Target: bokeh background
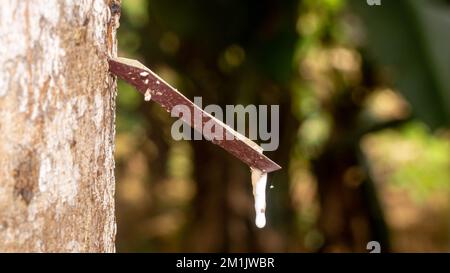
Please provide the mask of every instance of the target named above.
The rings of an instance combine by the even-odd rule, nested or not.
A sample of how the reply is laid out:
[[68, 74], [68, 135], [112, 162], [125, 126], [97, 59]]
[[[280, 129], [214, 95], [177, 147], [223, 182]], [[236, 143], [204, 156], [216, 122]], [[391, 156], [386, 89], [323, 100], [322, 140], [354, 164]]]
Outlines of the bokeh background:
[[140, 94], [123, 82], [119, 82], [116, 149], [117, 213], [118, 229], [117, 250], [121, 252], [172, 252], [176, 251], [233, 252], [366, 252], [367, 242], [377, 240], [385, 252], [450, 251], [450, 9], [450, 1], [428, 0], [381, 0], [381, 6], [370, 6], [363, 0], [291, 0], [275, 1], [211, 0], [205, 1], [183, 0], [122, 0], [121, 26], [118, 35], [120, 56], [137, 59], [155, 71], [189, 98], [202, 95], [204, 104], [276, 104], [280, 105], [280, 148], [266, 155], [284, 167], [282, 171], [270, 173], [267, 192], [267, 227], [258, 230], [254, 224], [254, 211], [249, 169], [246, 165], [207, 141], [174, 141], [169, 133], [174, 120], [155, 103], [145, 102]]

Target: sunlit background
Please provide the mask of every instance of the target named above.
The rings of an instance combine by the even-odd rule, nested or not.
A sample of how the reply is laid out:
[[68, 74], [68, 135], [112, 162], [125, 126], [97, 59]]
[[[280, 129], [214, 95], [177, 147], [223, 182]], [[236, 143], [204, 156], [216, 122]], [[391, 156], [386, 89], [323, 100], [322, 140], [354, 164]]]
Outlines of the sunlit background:
[[293, 0], [273, 1], [211, 0], [207, 1], [143, 0], [122, 0], [122, 14], [119, 32], [119, 55], [140, 60], [191, 99], [201, 95], [204, 104], [276, 104], [280, 105], [280, 148], [266, 154], [284, 168], [269, 175], [267, 226], [259, 230], [255, 225], [250, 173], [247, 166], [218, 147], [206, 141], [174, 141], [170, 134], [173, 119], [155, 103], [149, 103], [129, 85], [119, 81], [116, 149], [117, 251], [124, 252], [223, 251], [228, 252], [366, 252], [367, 242], [374, 240], [380, 242], [382, 251], [399, 252], [450, 252], [450, 31], [450, 1], [414, 0], [381, 1], [382, 6], [370, 6], [363, 0]]

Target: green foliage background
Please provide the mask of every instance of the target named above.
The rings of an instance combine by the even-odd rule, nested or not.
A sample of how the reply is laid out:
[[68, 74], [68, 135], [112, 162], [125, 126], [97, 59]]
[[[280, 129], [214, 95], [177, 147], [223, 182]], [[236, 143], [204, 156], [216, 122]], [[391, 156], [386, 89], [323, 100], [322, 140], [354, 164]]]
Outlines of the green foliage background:
[[120, 56], [138, 59], [180, 90], [186, 97], [202, 96], [204, 104], [280, 104], [280, 149], [267, 154], [284, 167], [268, 178], [274, 189], [268, 189], [268, 225], [263, 231], [254, 228], [250, 176], [246, 166], [207, 142], [175, 142], [170, 135], [171, 118], [155, 104], [146, 102], [131, 86], [119, 81], [116, 149], [118, 213], [118, 251], [303, 251], [307, 252], [364, 251], [367, 241], [380, 240], [384, 251], [449, 251], [450, 133], [450, 53], [450, 6], [449, 1], [399, 0], [382, 2], [382, 6], [370, 6], [361, 0], [343, 0], [227, 1], [123, 0], [121, 24], [118, 37]]

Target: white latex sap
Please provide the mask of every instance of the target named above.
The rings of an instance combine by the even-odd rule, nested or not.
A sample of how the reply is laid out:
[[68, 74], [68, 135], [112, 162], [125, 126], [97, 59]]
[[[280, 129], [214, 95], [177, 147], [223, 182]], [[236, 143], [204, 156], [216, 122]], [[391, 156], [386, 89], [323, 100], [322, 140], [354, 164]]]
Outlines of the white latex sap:
[[255, 212], [256, 212], [255, 223], [258, 228], [263, 228], [266, 224], [265, 209], [266, 211], [266, 191], [267, 177], [267, 173], [264, 172], [258, 169], [251, 168], [251, 175], [253, 191]]

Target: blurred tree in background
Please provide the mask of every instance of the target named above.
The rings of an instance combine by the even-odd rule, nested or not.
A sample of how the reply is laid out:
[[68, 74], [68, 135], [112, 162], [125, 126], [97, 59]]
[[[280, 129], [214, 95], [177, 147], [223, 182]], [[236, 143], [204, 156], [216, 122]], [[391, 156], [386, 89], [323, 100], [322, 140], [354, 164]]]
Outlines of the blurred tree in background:
[[156, 104], [146, 103], [132, 87], [119, 83], [116, 151], [117, 169], [118, 251], [306, 251], [365, 251], [367, 241], [378, 240], [384, 251], [448, 251], [449, 241], [450, 143], [449, 139], [450, 67], [449, 1], [382, 1], [382, 6], [368, 6], [365, 1], [323, 0], [245, 1], [233, 0], [189, 1], [123, 0], [119, 36], [120, 55], [139, 59], [190, 98], [202, 96], [204, 104], [217, 104], [223, 107], [228, 104], [280, 104], [280, 148], [266, 154], [284, 168], [270, 175], [268, 192], [267, 227], [259, 231], [253, 224], [254, 213], [249, 170], [246, 165], [207, 141], [174, 141], [169, 133], [173, 119]]

